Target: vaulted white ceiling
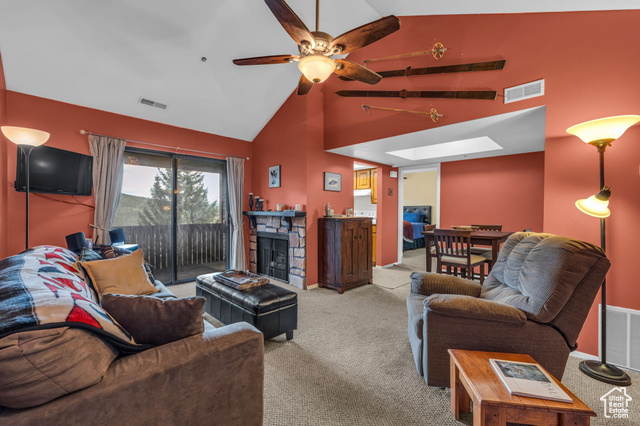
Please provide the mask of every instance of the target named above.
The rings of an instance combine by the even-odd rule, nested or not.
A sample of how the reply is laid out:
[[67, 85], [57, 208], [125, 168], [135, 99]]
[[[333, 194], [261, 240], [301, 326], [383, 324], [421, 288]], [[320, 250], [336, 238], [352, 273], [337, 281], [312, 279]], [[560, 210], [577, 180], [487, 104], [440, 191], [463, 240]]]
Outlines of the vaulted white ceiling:
[[[294, 64], [237, 67], [231, 61], [235, 58], [279, 54], [297, 54], [296, 45], [285, 32], [262, 0], [110, 0], [1, 0], [0, 5], [0, 47], [8, 90], [248, 141], [254, 138], [296, 87], [300, 73]], [[578, 10], [596, 10], [604, 8], [600, 0], [517, 2], [510, 0], [427, 2], [420, 0], [321, 0], [320, 29], [335, 36], [363, 24], [390, 14], [399, 16], [414, 15], [500, 13]], [[289, 0], [289, 4], [311, 30], [315, 29], [315, 0]], [[636, 0], [612, 0], [606, 3], [606, 9], [640, 9]], [[140, 97], [168, 105], [167, 109], [154, 108], [138, 103]]]

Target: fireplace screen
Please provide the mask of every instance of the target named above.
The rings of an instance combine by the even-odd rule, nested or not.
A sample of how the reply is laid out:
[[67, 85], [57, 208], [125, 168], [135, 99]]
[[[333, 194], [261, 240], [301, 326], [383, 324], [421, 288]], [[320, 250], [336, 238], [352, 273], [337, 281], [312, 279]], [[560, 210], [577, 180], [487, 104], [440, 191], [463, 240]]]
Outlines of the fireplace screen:
[[287, 234], [264, 233], [259, 232], [257, 236], [257, 270], [258, 274], [265, 275], [281, 281], [288, 282], [289, 268], [289, 238]]

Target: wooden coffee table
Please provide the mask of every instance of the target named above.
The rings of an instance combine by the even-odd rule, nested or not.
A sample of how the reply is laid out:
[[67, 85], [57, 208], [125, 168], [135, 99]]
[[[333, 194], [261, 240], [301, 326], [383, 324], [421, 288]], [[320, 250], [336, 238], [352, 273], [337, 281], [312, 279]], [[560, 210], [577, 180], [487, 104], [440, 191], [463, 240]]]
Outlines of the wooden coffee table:
[[511, 395], [494, 370], [489, 361], [490, 358], [524, 362], [536, 362], [530, 355], [459, 350], [449, 349], [451, 368], [451, 411], [457, 421], [461, 411], [466, 412], [470, 411], [470, 401], [473, 401], [473, 426], [488, 425], [504, 425], [509, 422], [539, 425], [590, 425], [590, 416], [597, 416], [594, 412], [556, 379], [553, 378], [572, 399], [574, 403], [565, 403], [548, 400]]

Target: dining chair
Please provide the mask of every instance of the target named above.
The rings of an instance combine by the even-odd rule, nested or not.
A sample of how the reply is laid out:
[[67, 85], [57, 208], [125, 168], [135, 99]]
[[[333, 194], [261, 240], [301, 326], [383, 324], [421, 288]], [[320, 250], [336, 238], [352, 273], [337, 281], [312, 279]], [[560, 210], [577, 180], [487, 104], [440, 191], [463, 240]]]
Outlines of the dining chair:
[[446, 267], [446, 274], [457, 276], [459, 268], [462, 278], [473, 278], [473, 272], [474, 268], [479, 267], [480, 271], [479, 277], [481, 286], [484, 281], [484, 269], [486, 258], [479, 255], [471, 254], [470, 249], [471, 231], [442, 229], [434, 229], [434, 235], [437, 264], [437, 272], [444, 273], [443, 267]]
[[[425, 236], [425, 247], [427, 245], [426, 244], [430, 244], [429, 251], [430, 251], [430, 255], [435, 259], [436, 255], [435, 242], [431, 239], [430, 239]], [[438, 226], [434, 224], [426, 224], [424, 225], [423, 226], [423, 232], [430, 231], [432, 231]], [[429, 261], [428, 259], [427, 257], [427, 261]], [[429, 268], [426, 269], [429, 270]]]

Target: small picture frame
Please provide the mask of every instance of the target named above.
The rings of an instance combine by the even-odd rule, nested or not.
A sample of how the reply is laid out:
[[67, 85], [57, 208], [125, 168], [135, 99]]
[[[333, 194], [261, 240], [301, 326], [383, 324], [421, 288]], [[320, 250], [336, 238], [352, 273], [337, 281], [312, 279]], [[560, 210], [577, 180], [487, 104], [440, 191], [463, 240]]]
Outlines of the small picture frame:
[[281, 187], [281, 168], [280, 164], [275, 166], [269, 167], [269, 174], [268, 179], [269, 183], [268, 187], [270, 188], [274, 188]]
[[328, 172], [324, 172], [324, 191], [332, 191], [341, 192], [341, 174]]

